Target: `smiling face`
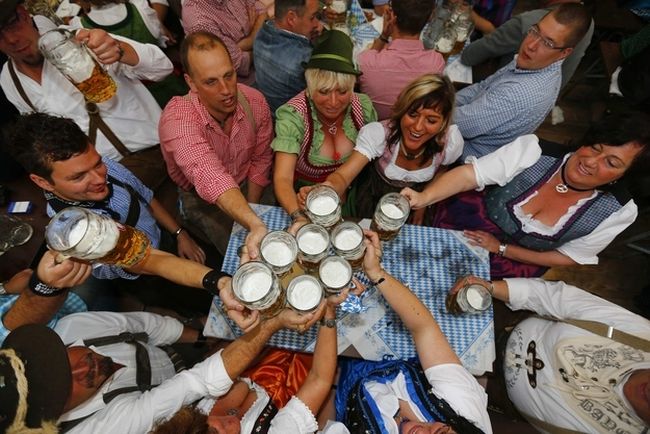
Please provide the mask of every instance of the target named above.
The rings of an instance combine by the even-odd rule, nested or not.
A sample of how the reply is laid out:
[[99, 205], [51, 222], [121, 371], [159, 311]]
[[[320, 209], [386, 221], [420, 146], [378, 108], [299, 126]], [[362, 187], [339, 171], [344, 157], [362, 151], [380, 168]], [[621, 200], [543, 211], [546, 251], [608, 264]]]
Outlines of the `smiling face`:
[[420, 108], [409, 111], [402, 116], [400, 120], [400, 127], [402, 134], [402, 143], [406, 150], [412, 153], [419, 151], [428, 141], [439, 133], [444, 125], [444, 121], [443, 117], [438, 109], [420, 107]]
[[207, 50], [196, 50], [192, 49], [188, 52], [187, 61], [190, 67], [189, 73], [184, 75], [190, 89], [197, 92], [200, 101], [217, 121], [223, 122], [236, 111], [237, 103], [237, 76], [227, 51], [222, 45], [218, 44]]
[[83, 153], [77, 154], [66, 160], [56, 161], [51, 164], [52, 171], [49, 179], [30, 173], [30, 178], [41, 188], [54, 194], [62, 199], [70, 201], [100, 201], [105, 199], [109, 192], [107, 181], [107, 169], [93, 145], [89, 145]]
[[643, 419], [648, 424], [650, 424], [650, 369], [644, 369], [633, 372], [628, 381], [624, 384], [623, 391], [626, 398], [629, 401], [637, 415]]
[[8, 20], [0, 30], [0, 50], [15, 61], [18, 64], [24, 63], [31, 66], [43, 65], [43, 57], [38, 48], [39, 33], [35, 27], [29, 14], [23, 6], [19, 5], [16, 9], [16, 15]]
[[336, 88], [332, 89], [318, 89], [310, 95], [316, 109], [325, 120], [333, 121], [339, 118], [346, 110], [350, 103], [352, 96], [352, 91], [346, 88]]
[[630, 142], [621, 146], [611, 146], [600, 144], [581, 147], [567, 160], [565, 170], [565, 178], [569, 185], [575, 188], [582, 189], [596, 188], [608, 184], [621, 178], [631, 166], [636, 156], [640, 153], [643, 148], [634, 142]]
[[[574, 50], [571, 48], [556, 48], [559, 47], [565, 47], [567, 36], [572, 31], [569, 27], [561, 24], [556, 21], [552, 13], [550, 13], [543, 18], [537, 25], [534, 31], [529, 31], [520, 46], [517, 59], [516, 64], [519, 69], [532, 70], [538, 70], [546, 67], [559, 60], [567, 57]], [[551, 43], [555, 48], [551, 48], [544, 43], [544, 40]]]

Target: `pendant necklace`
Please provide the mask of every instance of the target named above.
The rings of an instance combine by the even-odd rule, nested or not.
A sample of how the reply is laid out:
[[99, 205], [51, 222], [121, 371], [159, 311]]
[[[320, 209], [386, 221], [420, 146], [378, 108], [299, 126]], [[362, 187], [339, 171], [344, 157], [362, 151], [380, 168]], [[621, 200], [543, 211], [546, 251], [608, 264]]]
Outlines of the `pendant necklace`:
[[579, 189], [569, 185], [565, 177], [565, 173], [566, 161], [562, 166], [560, 171], [561, 177], [562, 182], [555, 185], [555, 189], [558, 193], [562, 194], [566, 194], [570, 190], [579, 192], [583, 192], [592, 190], [592, 188], [584, 189]]
[[341, 157], [340, 153], [336, 149], [335, 137], [338, 130], [337, 124], [340, 117], [337, 117], [333, 123], [329, 123], [324, 121], [319, 115], [318, 117], [319, 121], [326, 127], [328, 132], [332, 135], [332, 141], [334, 149], [333, 156], [333, 161], [338, 161]]
[[411, 161], [416, 159], [422, 156], [426, 150], [426, 146], [419, 152], [416, 154], [409, 153], [405, 148], [402, 142], [400, 142], [400, 149], [403, 155], [407, 160]]

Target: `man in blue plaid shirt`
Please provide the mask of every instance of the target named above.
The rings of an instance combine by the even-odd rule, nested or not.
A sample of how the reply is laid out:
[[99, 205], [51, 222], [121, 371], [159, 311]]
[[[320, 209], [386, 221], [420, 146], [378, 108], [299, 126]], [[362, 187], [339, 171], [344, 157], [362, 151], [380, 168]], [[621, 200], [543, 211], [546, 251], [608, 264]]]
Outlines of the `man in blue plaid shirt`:
[[551, 110], [558, 95], [562, 79], [561, 68], [563, 60], [572, 53], [574, 47], [583, 37], [590, 25], [591, 18], [583, 5], [577, 3], [561, 4], [550, 12], [536, 24], [530, 27], [513, 61], [485, 80], [459, 91], [456, 96], [456, 108], [454, 114], [454, 122], [459, 128], [465, 140], [465, 147], [462, 159], [471, 156], [480, 157], [489, 153], [523, 135], [533, 133]]

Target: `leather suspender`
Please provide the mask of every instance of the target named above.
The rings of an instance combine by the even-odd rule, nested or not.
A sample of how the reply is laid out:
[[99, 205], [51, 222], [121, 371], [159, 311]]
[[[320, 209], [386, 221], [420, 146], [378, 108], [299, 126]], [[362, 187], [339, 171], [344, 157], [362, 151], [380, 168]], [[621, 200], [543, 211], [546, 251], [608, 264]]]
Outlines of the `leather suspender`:
[[[85, 108], [89, 117], [89, 130], [87, 135], [90, 142], [95, 144], [97, 129], [101, 131], [107, 139], [123, 157], [133, 154], [128, 149], [101, 117], [99, 107], [94, 103], [86, 101]], [[18, 92], [22, 98], [34, 112], [39, 112], [28, 97], [20, 80], [17, 75], [12, 62], [11, 58], [8, 62], [8, 68], [13, 82]]]

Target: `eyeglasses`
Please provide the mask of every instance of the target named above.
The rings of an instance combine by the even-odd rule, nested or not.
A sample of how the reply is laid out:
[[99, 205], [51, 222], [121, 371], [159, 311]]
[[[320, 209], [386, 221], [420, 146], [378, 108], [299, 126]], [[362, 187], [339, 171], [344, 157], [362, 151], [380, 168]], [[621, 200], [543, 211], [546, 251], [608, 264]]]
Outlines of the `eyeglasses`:
[[17, 29], [20, 22], [20, 17], [18, 11], [16, 10], [15, 14], [6, 22], [0, 28], [0, 38], [3, 38], [6, 34], [6, 33], [15, 31]]
[[561, 50], [570, 47], [560, 47], [556, 46], [554, 42], [545, 36], [541, 34], [539, 26], [535, 24], [528, 29], [527, 34], [528, 35], [536, 39], [539, 39], [546, 48], [556, 50]]

